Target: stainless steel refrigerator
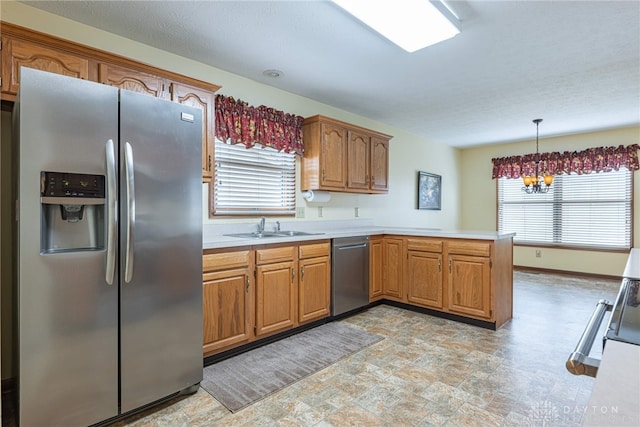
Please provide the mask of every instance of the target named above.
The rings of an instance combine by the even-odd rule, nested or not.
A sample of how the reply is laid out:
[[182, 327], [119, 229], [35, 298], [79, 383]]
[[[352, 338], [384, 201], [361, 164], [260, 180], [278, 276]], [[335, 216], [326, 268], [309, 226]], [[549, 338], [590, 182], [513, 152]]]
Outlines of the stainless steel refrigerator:
[[113, 418], [180, 393], [195, 391], [202, 378], [202, 255], [201, 112], [190, 107], [117, 88], [22, 67], [18, 97], [14, 107], [13, 130], [19, 151], [18, 196], [18, 375], [19, 419], [22, 426], [62, 425], [67, 426], [89, 425]]

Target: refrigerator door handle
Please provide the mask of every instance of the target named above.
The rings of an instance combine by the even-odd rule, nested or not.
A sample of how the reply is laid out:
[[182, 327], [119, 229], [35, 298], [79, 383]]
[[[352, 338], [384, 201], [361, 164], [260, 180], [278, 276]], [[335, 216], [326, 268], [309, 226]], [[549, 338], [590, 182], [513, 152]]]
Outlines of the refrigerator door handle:
[[116, 183], [115, 150], [113, 140], [109, 139], [106, 144], [105, 148], [106, 152], [106, 170], [107, 192], [107, 244], [106, 257], [105, 280], [109, 285], [113, 284], [116, 260], [117, 234], [117, 204], [118, 206]]
[[126, 283], [130, 282], [133, 276], [134, 260], [134, 250], [133, 246], [134, 240], [135, 212], [135, 196], [134, 173], [132, 148], [130, 143], [126, 141], [124, 155], [125, 163], [126, 197], [127, 208], [126, 223], [126, 237], [125, 260], [125, 267], [124, 278]]

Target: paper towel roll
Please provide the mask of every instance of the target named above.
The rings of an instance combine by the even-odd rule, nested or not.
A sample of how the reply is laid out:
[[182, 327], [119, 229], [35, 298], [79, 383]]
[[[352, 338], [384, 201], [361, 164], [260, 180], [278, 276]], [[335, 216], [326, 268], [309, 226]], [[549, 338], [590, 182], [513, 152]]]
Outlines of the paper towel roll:
[[317, 203], [322, 203], [330, 201], [331, 196], [330, 192], [324, 191], [318, 191], [308, 190], [302, 193], [303, 198], [308, 202]]

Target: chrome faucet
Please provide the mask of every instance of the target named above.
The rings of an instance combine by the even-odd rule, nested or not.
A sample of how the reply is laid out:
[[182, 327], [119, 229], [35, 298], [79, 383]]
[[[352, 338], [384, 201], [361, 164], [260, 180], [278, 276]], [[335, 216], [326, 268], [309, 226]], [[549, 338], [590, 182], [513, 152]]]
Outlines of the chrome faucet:
[[275, 231], [278, 232], [280, 231], [280, 223], [281, 222], [277, 221], [275, 223]]
[[265, 229], [265, 225], [266, 219], [265, 217], [261, 217], [260, 221], [258, 225], [258, 231], [259, 233], [263, 233]]

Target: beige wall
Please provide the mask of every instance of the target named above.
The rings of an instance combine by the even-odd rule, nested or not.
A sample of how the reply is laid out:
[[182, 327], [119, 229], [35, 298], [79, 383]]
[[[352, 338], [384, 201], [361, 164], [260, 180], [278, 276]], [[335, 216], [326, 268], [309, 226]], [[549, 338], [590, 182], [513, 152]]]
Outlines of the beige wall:
[[[478, 230], [496, 230], [496, 182], [491, 179], [492, 169], [491, 158], [535, 152], [535, 139], [529, 141], [487, 146], [463, 150], [461, 156], [461, 178], [462, 182], [461, 197], [463, 201], [462, 218], [462, 228]], [[562, 270], [596, 274], [621, 275], [624, 269], [627, 255], [618, 253], [527, 247], [515, 247], [514, 252], [514, 264], [520, 266]], [[540, 151], [569, 151], [585, 149], [590, 147], [628, 145], [640, 142], [640, 127], [630, 127], [606, 131], [559, 137], [541, 137], [540, 142]], [[640, 188], [640, 173], [635, 172], [634, 177], [634, 222], [635, 226], [634, 241], [637, 245], [640, 241], [640, 198], [637, 193]], [[535, 258], [535, 249], [542, 249], [542, 258]]]

